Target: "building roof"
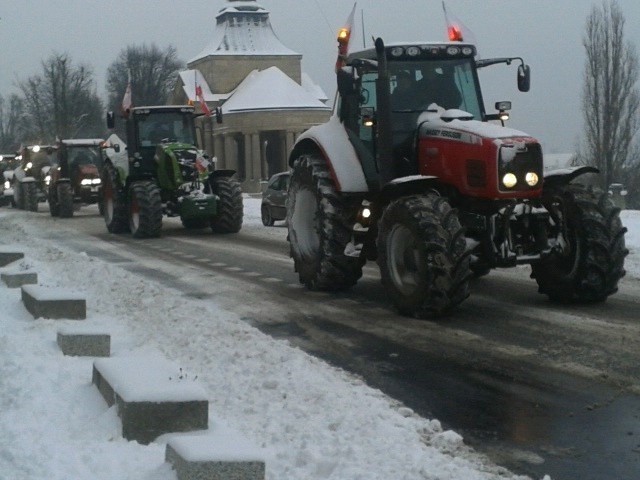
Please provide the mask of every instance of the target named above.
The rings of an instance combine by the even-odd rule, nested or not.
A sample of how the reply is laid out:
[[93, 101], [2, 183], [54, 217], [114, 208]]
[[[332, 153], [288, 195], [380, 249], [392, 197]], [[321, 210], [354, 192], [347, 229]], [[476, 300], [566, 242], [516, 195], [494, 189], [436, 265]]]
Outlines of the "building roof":
[[262, 71], [255, 70], [245, 78], [222, 106], [223, 113], [228, 113], [248, 111], [275, 110], [331, 110], [314, 95], [293, 80], [276, 67], [271, 67]]
[[274, 55], [281, 56], [300, 55], [282, 44], [276, 35], [271, 25], [268, 11], [254, 0], [228, 0], [228, 5], [220, 10], [216, 18], [216, 26], [214, 32], [214, 37], [210, 44], [195, 57], [188, 62], [189, 65], [197, 60], [216, 55]]

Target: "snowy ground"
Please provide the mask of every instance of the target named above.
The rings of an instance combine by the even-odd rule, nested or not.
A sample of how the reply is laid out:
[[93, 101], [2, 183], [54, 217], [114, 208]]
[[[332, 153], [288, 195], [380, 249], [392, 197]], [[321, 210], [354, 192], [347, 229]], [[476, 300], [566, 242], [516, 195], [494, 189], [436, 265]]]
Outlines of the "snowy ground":
[[[465, 446], [458, 433], [443, 430], [438, 420], [423, 418], [350, 375], [266, 335], [242, 322], [235, 313], [222, 310], [211, 300], [192, 300], [146, 279], [82, 253], [73, 252], [35, 232], [25, 220], [29, 213], [0, 209], [0, 246], [21, 247], [27, 258], [10, 267], [37, 270], [41, 285], [68, 288], [86, 297], [88, 318], [84, 324], [111, 332], [113, 357], [137, 352], [159, 351], [201, 382], [209, 395], [210, 417], [220, 418], [264, 450], [267, 463], [267, 480], [428, 480], [519, 479]], [[0, 480], [176, 480], [176, 475], [164, 461], [165, 444], [161, 440], [146, 446], [123, 440], [115, 406], [109, 409], [91, 382], [92, 359], [63, 356], [55, 342], [57, 329], [79, 323], [71, 321], [33, 320], [21, 303], [19, 289], [8, 289], [2, 283], [0, 293]], [[628, 276], [640, 278], [640, 211], [624, 211], [622, 220], [629, 229], [626, 242], [631, 251], [628, 261]], [[245, 224], [259, 224], [259, 199], [245, 198]]]

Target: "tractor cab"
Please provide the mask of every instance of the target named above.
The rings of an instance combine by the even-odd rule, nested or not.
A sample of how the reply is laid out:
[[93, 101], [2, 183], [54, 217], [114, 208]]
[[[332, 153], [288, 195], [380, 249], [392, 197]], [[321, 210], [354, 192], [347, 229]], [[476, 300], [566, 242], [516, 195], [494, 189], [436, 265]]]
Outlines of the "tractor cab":
[[[350, 132], [350, 139], [359, 153], [372, 158], [380, 156], [379, 147], [383, 138], [391, 144], [390, 154], [396, 167], [394, 177], [420, 173], [417, 152], [416, 136], [425, 112], [441, 117], [448, 122], [455, 119], [481, 121], [508, 119], [509, 102], [496, 103], [497, 113], [486, 113], [478, 76], [478, 68], [499, 63], [511, 63], [515, 58], [476, 61], [476, 48], [472, 44], [444, 42], [435, 43], [393, 44], [384, 47], [383, 62], [375, 48], [354, 53], [347, 58], [346, 66], [338, 71], [339, 100], [337, 107], [341, 119]], [[521, 91], [527, 91], [529, 87], [529, 69], [523, 62], [518, 72], [518, 84]]]
[[[156, 176], [156, 164], [154, 159], [157, 147], [164, 144], [178, 144], [192, 147], [196, 145], [196, 138], [194, 120], [194, 107], [186, 106], [160, 106], [138, 107], [131, 110], [126, 122], [127, 151], [130, 163], [130, 176]], [[113, 128], [113, 115], [108, 123], [108, 128]]]

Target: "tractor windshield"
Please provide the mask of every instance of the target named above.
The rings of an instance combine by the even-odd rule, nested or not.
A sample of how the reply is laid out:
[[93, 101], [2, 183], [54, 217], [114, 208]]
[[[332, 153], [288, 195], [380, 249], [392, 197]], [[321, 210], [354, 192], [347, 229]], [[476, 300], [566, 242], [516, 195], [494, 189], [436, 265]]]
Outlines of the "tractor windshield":
[[395, 61], [389, 62], [390, 76], [391, 105], [394, 116], [398, 114], [420, 112], [427, 110], [430, 105], [435, 104], [445, 109], [460, 109], [472, 114], [477, 120], [482, 120], [482, 111], [477, 78], [473, 64], [473, 59], [443, 60]]
[[139, 147], [154, 147], [161, 143], [172, 143], [174, 142], [195, 145], [195, 135], [192, 114], [183, 112], [164, 111], [160, 112], [153, 112], [145, 115], [141, 114], [136, 115]]
[[72, 167], [76, 166], [89, 165], [95, 165], [100, 170], [102, 166], [102, 160], [98, 146], [68, 146], [68, 153], [69, 163]]

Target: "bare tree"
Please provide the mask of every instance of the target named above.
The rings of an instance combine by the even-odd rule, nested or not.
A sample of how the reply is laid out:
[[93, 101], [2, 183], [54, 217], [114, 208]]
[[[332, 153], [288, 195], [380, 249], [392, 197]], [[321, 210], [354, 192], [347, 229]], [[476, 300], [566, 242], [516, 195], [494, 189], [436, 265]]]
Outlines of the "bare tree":
[[634, 138], [640, 128], [640, 95], [637, 85], [639, 70], [638, 55], [634, 45], [625, 39], [625, 19], [616, 0], [604, 0], [600, 8], [594, 6], [587, 20], [583, 43], [586, 50], [586, 62], [584, 74], [582, 105], [586, 137], [583, 144], [581, 156], [584, 163], [598, 167], [601, 172], [601, 186], [607, 189], [611, 183], [621, 182], [625, 171], [632, 169], [632, 162], [637, 160], [637, 152], [633, 152]]
[[178, 72], [184, 67], [184, 62], [178, 59], [176, 50], [172, 45], [162, 50], [154, 44], [138, 46], [129, 46], [122, 50], [117, 58], [109, 67], [107, 73], [107, 81], [108, 103], [110, 109], [119, 111], [130, 74], [132, 90], [132, 100], [134, 105], [164, 105], [174, 88]]
[[11, 153], [18, 150], [22, 136], [23, 124], [22, 126], [23, 108], [22, 101], [16, 94], [12, 94], [6, 99], [0, 96], [0, 153]]
[[103, 132], [103, 105], [96, 91], [96, 87], [91, 68], [85, 65], [74, 66], [67, 54], [53, 54], [42, 62], [42, 73], [18, 82], [23, 98], [24, 111], [22, 117], [26, 135], [25, 142], [51, 142], [56, 138], [72, 138], [80, 136], [97, 136]]

